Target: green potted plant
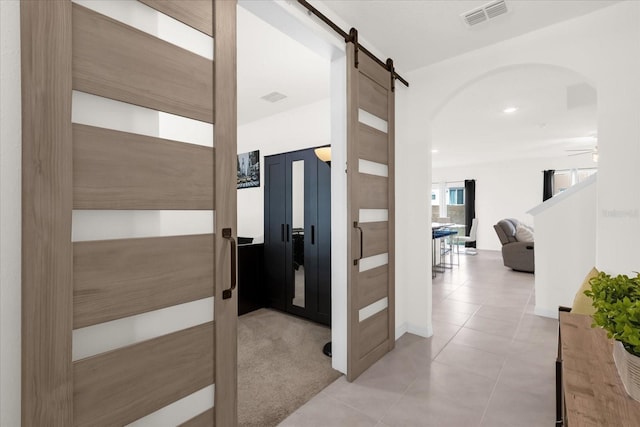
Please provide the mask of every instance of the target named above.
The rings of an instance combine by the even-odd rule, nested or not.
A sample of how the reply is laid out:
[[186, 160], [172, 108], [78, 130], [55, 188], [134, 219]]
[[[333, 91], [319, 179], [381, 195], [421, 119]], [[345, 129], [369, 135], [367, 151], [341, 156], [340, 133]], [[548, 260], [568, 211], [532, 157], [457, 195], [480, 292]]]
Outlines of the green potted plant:
[[611, 276], [605, 273], [601, 272], [590, 280], [591, 289], [583, 292], [593, 300], [593, 305], [596, 310], [593, 315], [594, 325], [603, 328], [607, 333], [608, 337], [615, 340], [613, 352], [614, 360], [622, 381], [628, 394], [636, 400], [640, 401], [640, 273], [636, 273], [635, 278], [624, 275]]

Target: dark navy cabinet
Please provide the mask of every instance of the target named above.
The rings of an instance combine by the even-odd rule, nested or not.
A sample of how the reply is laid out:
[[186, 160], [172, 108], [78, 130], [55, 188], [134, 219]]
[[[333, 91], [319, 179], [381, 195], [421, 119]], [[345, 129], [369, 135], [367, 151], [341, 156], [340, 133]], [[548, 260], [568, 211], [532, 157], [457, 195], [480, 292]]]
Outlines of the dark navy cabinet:
[[264, 174], [265, 178], [264, 223], [264, 268], [267, 292], [268, 306], [329, 325], [331, 320], [331, 212], [330, 189], [330, 166], [318, 159], [312, 148], [265, 157]]

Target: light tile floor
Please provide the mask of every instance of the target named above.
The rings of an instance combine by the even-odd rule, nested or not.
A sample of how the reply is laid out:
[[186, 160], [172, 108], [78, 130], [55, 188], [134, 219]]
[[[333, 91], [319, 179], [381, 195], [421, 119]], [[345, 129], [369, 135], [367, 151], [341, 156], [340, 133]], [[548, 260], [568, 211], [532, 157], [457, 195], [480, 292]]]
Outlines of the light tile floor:
[[557, 324], [555, 320], [534, 315], [534, 278], [531, 274], [515, 272], [503, 267], [500, 252], [480, 251], [476, 256], [460, 255], [460, 264], [433, 279], [433, 315], [434, 335], [427, 339], [410, 334], [403, 335], [396, 343], [396, 348], [350, 384], [342, 376], [281, 423], [281, 427], [377, 426], [382, 427], [424, 426], [541, 427], [554, 425], [555, 395], [555, 355], [557, 343]]

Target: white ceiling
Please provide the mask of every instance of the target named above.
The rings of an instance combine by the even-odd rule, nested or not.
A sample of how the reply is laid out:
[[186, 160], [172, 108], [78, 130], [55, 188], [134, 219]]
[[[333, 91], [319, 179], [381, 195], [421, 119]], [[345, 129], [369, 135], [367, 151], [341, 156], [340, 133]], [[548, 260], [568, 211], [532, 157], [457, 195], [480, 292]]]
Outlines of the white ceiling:
[[[592, 136], [596, 131], [596, 102], [576, 108], [567, 108], [567, 86], [583, 83], [577, 75], [555, 69], [532, 66], [489, 76], [463, 91], [440, 112], [433, 127], [433, 148], [440, 150], [433, 157], [434, 167], [455, 165], [522, 157], [541, 157], [567, 155], [566, 149], [593, 147], [596, 143]], [[358, 28], [359, 34], [379, 50], [391, 55], [400, 74], [565, 20], [577, 17], [617, 2], [596, 0], [507, 0], [508, 13], [471, 28], [466, 27], [459, 14], [486, 4], [488, 1], [466, 0], [331, 0], [322, 2], [350, 26]], [[244, 9], [238, 7], [238, 118], [242, 124], [326, 98], [329, 93], [329, 63], [325, 60]], [[273, 105], [259, 98], [273, 91], [281, 92], [289, 97]], [[521, 109], [510, 117], [501, 112], [510, 103]]]
[[[242, 125], [277, 113], [325, 99], [329, 96], [329, 62], [243, 8], [237, 7], [237, 69], [238, 123]], [[288, 97], [275, 103], [264, 101], [261, 97], [273, 92], [283, 93]]]
[[472, 27], [467, 27], [460, 15], [466, 12], [488, 4], [488, 0], [326, 0], [322, 3], [332, 10], [350, 26], [357, 28], [360, 35], [386, 54], [392, 56], [396, 69], [401, 74], [468, 52], [566, 20], [586, 14], [598, 9], [619, 2], [615, 0], [506, 0], [508, 13]]
[[[450, 101], [436, 117], [432, 129], [432, 148], [439, 151], [433, 154], [433, 167], [489, 162], [515, 158], [550, 157], [563, 156], [576, 153], [565, 151], [595, 147], [597, 130], [597, 103], [595, 89], [589, 85], [578, 75], [570, 71], [549, 66], [528, 65], [489, 75], [467, 88]], [[509, 105], [519, 108], [516, 112], [509, 114], [502, 112]], [[584, 160], [590, 161], [588, 154]]]

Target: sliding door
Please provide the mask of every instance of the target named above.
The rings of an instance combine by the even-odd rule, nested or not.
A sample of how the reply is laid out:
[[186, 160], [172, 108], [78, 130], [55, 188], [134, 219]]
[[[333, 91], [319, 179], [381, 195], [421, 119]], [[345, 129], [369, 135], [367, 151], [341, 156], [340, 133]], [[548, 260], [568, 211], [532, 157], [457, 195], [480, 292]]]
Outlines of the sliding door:
[[[235, 1], [191, 0], [187, 1], [141, 0], [137, 2], [23, 0], [21, 4], [23, 142], [22, 337], [22, 425], [91, 426], [144, 425], [236, 426], [236, 323], [235, 268], [236, 192], [235, 184], [236, 142]], [[163, 25], [198, 33], [209, 52], [195, 53], [163, 38]], [[139, 28], [131, 23], [137, 19], [144, 22]]]
[[395, 346], [394, 233], [394, 94], [392, 88], [392, 73], [362, 53], [358, 54], [353, 43], [347, 43], [347, 157], [348, 239], [349, 268], [348, 281], [348, 353], [347, 380], [352, 381]]

